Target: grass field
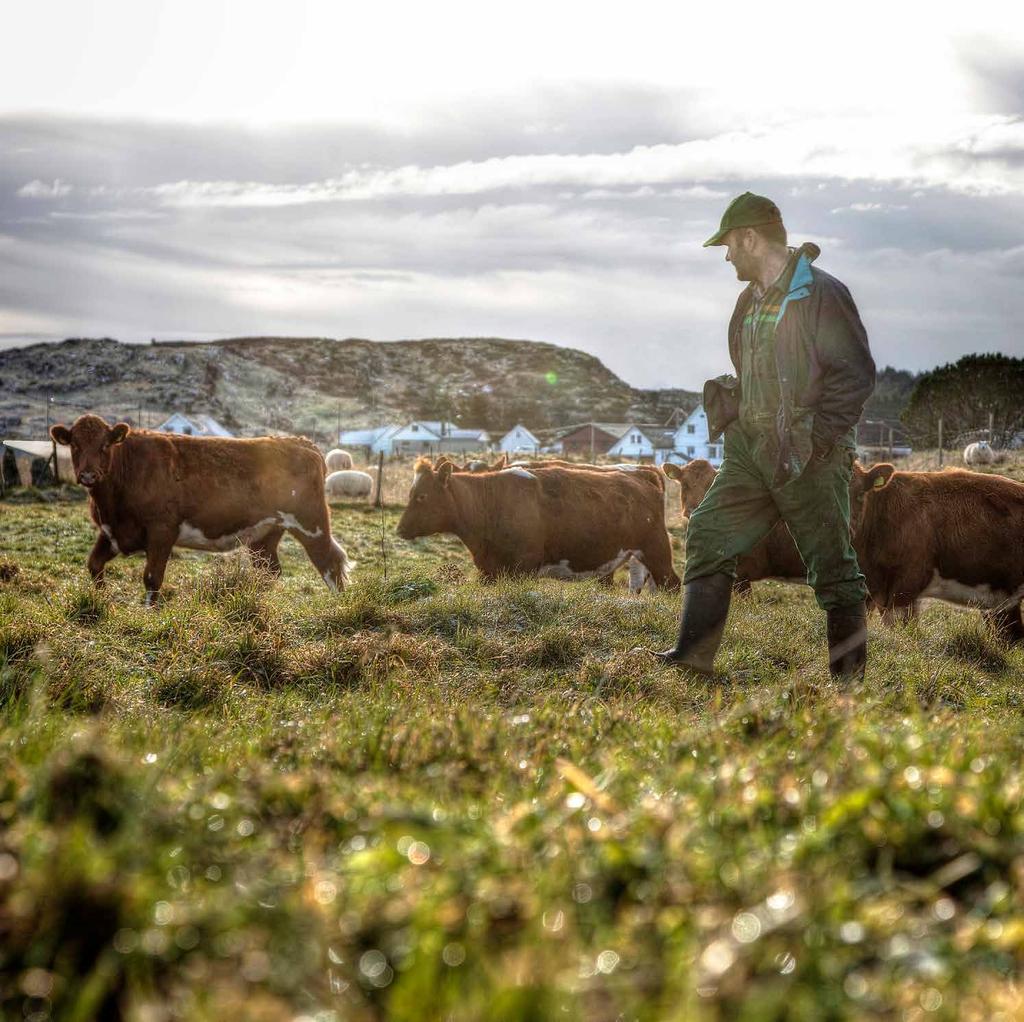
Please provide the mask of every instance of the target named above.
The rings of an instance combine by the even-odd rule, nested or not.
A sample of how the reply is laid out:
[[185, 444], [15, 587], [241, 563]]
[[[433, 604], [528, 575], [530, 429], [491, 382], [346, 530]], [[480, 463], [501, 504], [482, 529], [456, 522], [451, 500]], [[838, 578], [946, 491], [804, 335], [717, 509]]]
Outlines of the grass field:
[[93, 536], [83, 502], [0, 505], [0, 1019], [437, 1020], [1015, 1019], [1024, 1015], [1020, 968], [1024, 955], [1024, 653], [988, 635], [977, 615], [932, 604], [915, 626], [890, 632], [873, 619], [867, 683], [850, 695], [835, 689], [825, 670], [824, 621], [807, 590], [766, 583], [732, 609], [717, 685], [682, 677], [630, 648], [667, 645], [674, 633], [678, 597], [547, 581], [480, 586], [457, 540], [400, 541], [393, 535], [399, 508], [384, 512], [385, 579], [380, 512], [336, 506], [333, 530], [359, 564], [350, 591], [333, 597], [291, 539], [282, 543], [285, 577], [273, 584], [237, 558], [183, 553], [170, 562], [165, 603], [150, 612], [141, 607], [141, 560], [114, 560], [103, 596], [90, 589], [83, 564]]

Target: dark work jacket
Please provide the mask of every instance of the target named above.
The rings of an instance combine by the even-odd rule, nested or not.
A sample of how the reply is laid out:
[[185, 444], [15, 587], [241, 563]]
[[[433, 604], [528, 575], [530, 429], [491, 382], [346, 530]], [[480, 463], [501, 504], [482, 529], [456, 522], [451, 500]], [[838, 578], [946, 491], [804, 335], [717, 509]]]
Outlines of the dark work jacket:
[[[794, 251], [778, 285], [784, 294], [774, 336], [781, 405], [775, 412], [775, 434], [768, 438], [776, 466], [775, 481], [778, 486], [800, 474], [814, 456], [825, 457], [838, 442], [852, 442], [852, 431], [875, 384], [875, 366], [869, 348], [867, 335], [849, 291], [839, 280], [811, 265], [821, 250], [809, 242]], [[710, 435], [714, 437], [739, 415], [739, 381], [731, 375], [707, 382], [704, 393]], [[755, 294], [752, 283], [740, 293], [729, 326], [729, 351], [736, 373], [741, 376], [741, 338], [743, 321]]]

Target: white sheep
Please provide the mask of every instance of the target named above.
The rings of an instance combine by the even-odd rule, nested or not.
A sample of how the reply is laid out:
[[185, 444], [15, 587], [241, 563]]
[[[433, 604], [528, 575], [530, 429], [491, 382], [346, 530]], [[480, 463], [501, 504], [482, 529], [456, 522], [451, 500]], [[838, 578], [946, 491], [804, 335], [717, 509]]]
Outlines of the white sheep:
[[325, 479], [325, 492], [328, 499], [337, 499], [371, 497], [374, 481], [372, 476], [362, 471], [344, 470], [330, 473]]
[[969, 444], [966, 448], [963, 453], [964, 462], [969, 466], [988, 465], [995, 463], [995, 454], [988, 441], [980, 441]]
[[344, 450], [335, 448], [329, 451], [325, 458], [326, 466], [328, 472], [335, 472], [345, 470], [349, 470], [353, 468], [353, 460], [351, 454]]

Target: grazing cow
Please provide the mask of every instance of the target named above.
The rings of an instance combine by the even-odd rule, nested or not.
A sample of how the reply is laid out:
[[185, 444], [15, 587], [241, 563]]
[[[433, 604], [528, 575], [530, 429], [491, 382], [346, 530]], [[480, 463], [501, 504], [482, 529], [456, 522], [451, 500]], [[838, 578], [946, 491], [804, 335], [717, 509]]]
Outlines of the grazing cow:
[[[750, 593], [752, 581], [770, 579], [788, 582], [806, 583], [806, 568], [788, 529], [783, 521], [778, 521], [766, 537], [738, 559], [734, 589], [738, 593]], [[717, 470], [705, 459], [696, 459], [682, 466], [670, 462], [662, 466], [665, 474], [679, 483], [681, 512], [685, 518], [699, 506], [717, 474]]]
[[324, 459], [312, 442], [298, 437], [266, 437], [250, 439], [199, 437], [133, 430], [124, 422], [111, 427], [102, 418], [89, 414], [79, 417], [70, 429], [60, 424], [50, 429], [53, 441], [70, 446], [76, 480], [89, 490], [90, 513], [100, 533], [86, 563], [96, 585], [102, 584], [105, 564], [118, 554], [146, 553], [144, 580], [147, 606], [153, 604], [161, 587], [168, 558], [174, 546], [215, 552], [245, 545], [274, 574], [281, 573], [276, 548], [285, 530], [301, 544], [329, 588], [340, 589], [347, 583], [350, 564], [344, 551], [330, 534], [330, 513], [324, 497]]
[[441, 533], [453, 533], [467, 546], [483, 578], [491, 581], [503, 573], [567, 579], [597, 578], [607, 582], [618, 568], [630, 563], [630, 589], [637, 589], [649, 582], [675, 590], [680, 582], [673, 568], [669, 538], [665, 527], [663, 492], [644, 478], [622, 472], [513, 467], [486, 473], [459, 473], [445, 460], [436, 467], [423, 457], [416, 463], [415, 480], [397, 531], [404, 540]]
[[956, 604], [981, 608], [998, 631], [1011, 642], [1024, 639], [1021, 604], [1024, 593], [1024, 485], [1004, 477], [957, 469], [940, 472], [897, 472], [891, 464], [879, 464], [866, 471], [856, 464], [851, 485], [851, 506], [855, 548], [873, 600], [886, 616], [911, 617], [920, 598], [932, 597]]
[[340, 499], [369, 497], [372, 493], [374, 480], [372, 476], [365, 472], [352, 470], [331, 472], [325, 479], [325, 491], [328, 499]]
[[995, 453], [987, 441], [979, 441], [970, 444], [966, 447], [963, 453], [964, 462], [969, 466], [988, 465], [995, 463]]
[[335, 448], [329, 451], [325, 457], [326, 468], [328, 473], [332, 473], [337, 471], [350, 470], [353, 468], [353, 460], [351, 454], [344, 450]]
[[664, 478], [662, 474], [655, 466], [647, 464], [623, 463], [608, 465], [600, 465], [588, 463], [566, 461], [558, 459], [539, 459], [531, 461], [518, 461], [512, 463], [512, 467], [521, 467], [530, 470], [538, 468], [562, 468], [568, 470], [579, 470], [597, 472], [614, 472], [634, 474], [657, 487], [663, 494], [664, 490]]

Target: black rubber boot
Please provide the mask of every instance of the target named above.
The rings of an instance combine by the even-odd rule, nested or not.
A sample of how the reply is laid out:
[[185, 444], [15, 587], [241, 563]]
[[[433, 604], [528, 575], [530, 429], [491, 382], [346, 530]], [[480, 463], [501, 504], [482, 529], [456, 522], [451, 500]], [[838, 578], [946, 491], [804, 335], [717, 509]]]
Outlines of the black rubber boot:
[[866, 607], [863, 603], [827, 611], [827, 633], [829, 652], [829, 669], [832, 677], [846, 681], [862, 681], [864, 677], [867, 647]]
[[718, 573], [697, 579], [685, 585], [678, 640], [673, 648], [653, 654], [662, 662], [712, 676], [714, 659], [721, 643], [732, 594], [733, 578], [727, 573]]

